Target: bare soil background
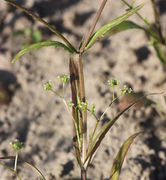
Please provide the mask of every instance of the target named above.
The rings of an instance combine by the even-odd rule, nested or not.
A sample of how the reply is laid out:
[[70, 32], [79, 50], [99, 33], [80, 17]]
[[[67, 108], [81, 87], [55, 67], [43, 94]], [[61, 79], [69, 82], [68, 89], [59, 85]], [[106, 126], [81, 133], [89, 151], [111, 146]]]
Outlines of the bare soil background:
[[[17, 138], [24, 143], [24, 147], [20, 155], [37, 166], [41, 170], [48, 180], [75, 180], [80, 179], [80, 174], [79, 169], [74, 157], [74, 153], [72, 145], [72, 121], [60, 100], [52, 94], [44, 91], [43, 84], [48, 80], [52, 80], [56, 89], [61, 90], [61, 88], [56, 76], [63, 74], [69, 74], [68, 69], [68, 54], [59, 49], [51, 48], [44, 48], [23, 57], [16, 64], [11, 64], [11, 58], [22, 46], [24, 39], [23, 35], [13, 39], [11, 32], [28, 27], [41, 30], [43, 34], [43, 40], [57, 40], [57, 37], [39, 23], [34, 21], [26, 15], [18, 10], [6, 5], [3, 0], [0, 0], [0, 90], [5, 89], [8, 96], [5, 102], [0, 102], [0, 156], [15, 155], [8, 143]], [[145, 93], [166, 91], [166, 73], [156, 56], [154, 50], [148, 43], [148, 39], [144, 33], [138, 30], [130, 30], [117, 35], [94, 45], [84, 57], [84, 67], [86, 94], [89, 104], [95, 103], [97, 114], [100, 115], [108, 105], [111, 99], [111, 93], [106, 81], [112, 77], [120, 80], [121, 84], [129, 84], [135, 92], [141, 92]], [[135, 132], [144, 131], [144, 133], [137, 138], [128, 153], [120, 177], [121, 180], [166, 180], [166, 120], [159, 117], [154, 108], [150, 106], [145, 108], [133, 109], [129, 111], [122, 117], [118, 121], [108, 134], [105, 139], [88, 171], [88, 179], [93, 180], [98, 180], [107, 179], [109, 175], [113, 159], [124, 141], [126, 139]], [[88, 31], [95, 13], [99, 6], [100, 2], [99, 0], [23, 0], [18, 2], [36, 12], [42, 17], [52, 24], [76, 45], [80, 42], [82, 37]], [[109, 0], [107, 5], [97, 26], [98, 27], [112, 19], [124, 13], [126, 8], [121, 1], [113, 1]], [[37, 179], [32, 170], [23, 164], [19, 164], [18, 168], [23, 180], [33, 179]], [[163, 27], [166, 28], [166, 0], [160, 0], [158, 3]], [[154, 21], [151, 5], [148, 0], [140, 12], [146, 16], [153, 23]], [[14, 179], [10, 173], [2, 168], [0, 168], [0, 180], [10, 180]], [[119, 111], [118, 102], [115, 107], [104, 118], [105, 123], [111, 115]], [[154, 100], [166, 108], [162, 96], [149, 97]], [[68, 85], [66, 92], [66, 98], [70, 101], [70, 86]], [[138, 23], [142, 23], [135, 14], [131, 19]], [[89, 117], [89, 126], [92, 127], [94, 121], [93, 117]], [[137, 0], [138, 5], [143, 0]], [[11, 161], [7, 164], [14, 165]]]

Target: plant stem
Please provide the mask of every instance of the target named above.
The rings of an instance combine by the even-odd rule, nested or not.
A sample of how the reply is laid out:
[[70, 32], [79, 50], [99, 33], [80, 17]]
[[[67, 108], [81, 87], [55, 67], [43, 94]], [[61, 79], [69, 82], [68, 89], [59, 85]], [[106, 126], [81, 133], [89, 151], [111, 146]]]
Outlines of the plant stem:
[[111, 102], [102, 114], [99, 119], [102, 120], [104, 116], [110, 108], [115, 101], [121, 97], [122, 96], [117, 96], [119, 97], [113, 98], [113, 100]]
[[[73, 122], [76, 132], [77, 139], [79, 150], [81, 147], [81, 145], [79, 135], [79, 130], [74, 118], [73, 119], [73, 115], [72, 117]], [[71, 113], [67, 103], [64, 98], [62, 98], [63, 104], [64, 102], [65, 107], [67, 110], [70, 116], [71, 114]]]
[[165, 44], [165, 39], [163, 37], [161, 25], [159, 18], [159, 14], [156, 6], [155, 0], [151, 0], [153, 10], [155, 19], [156, 26], [160, 37], [162, 43]]
[[[82, 135], [82, 161], [84, 162], [86, 158], [87, 142], [87, 110], [81, 110], [82, 112], [82, 131], [81, 129]], [[81, 102], [86, 102], [85, 93], [84, 77], [83, 70], [82, 58], [80, 54], [78, 62], [78, 67], [79, 83], [79, 94]]]
[[89, 39], [91, 36], [94, 30], [99, 19], [104, 8], [106, 3], [107, 3], [107, 0], [103, 0], [101, 5], [98, 11], [97, 12], [97, 13], [91, 27], [88, 34], [83, 43], [80, 49], [80, 53], [83, 53], [84, 49], [86, 46], [89, 40]]
[[81, 169], [81, 180], [86, 180], [86, 170], [83, 166]]
[[81, 146], [79, 149], [79, 143], [77, 142], [81, 142], [80, 136], [81, 132], [80, 131], [79, 126], [81, 122], [78, 107], [78, 96], [79, 82], [78, 69], [77, 65], [78, 61], [78, 58], [77, 60], [75, 59], [79, 57], [76, 57], [72, 55], [71, 54], [69, 66], [70, 76], [70, 83], [71, 87], [72, 101], [73, 105], [72, 110], [72, 114], [74, 122], [73, 142], [75, 150], [77, 160], [80, 167], [82, 167], [81, 165], [82, 163], [80, 159], [81, 157]]
[[17, 172], [17, 168], [18, 156], [18, 151], [16, 151], [15, 162], [14, 167], [14, 171]]

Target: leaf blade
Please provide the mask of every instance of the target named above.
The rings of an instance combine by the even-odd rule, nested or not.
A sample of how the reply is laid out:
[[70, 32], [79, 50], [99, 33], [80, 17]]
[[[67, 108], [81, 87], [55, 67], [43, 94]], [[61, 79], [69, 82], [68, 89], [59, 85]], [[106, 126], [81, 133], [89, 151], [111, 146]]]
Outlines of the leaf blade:
[[109, 32], [107, 31], [109, 31], [116, 26], [120, 24], [124, 21], [129, 17], [135, 13], [144, 6], [142, 5], [141, 5], [137, 6], [137, 7], [130, 10], [119, 17], [113, 20], [111, 20], [111, 21], [100, 28], [92, 35], [89, 41], [86, 46], [85, 50], [89, 49], [97, 40], [104, 38], [105, 34]]
[[33, 19], [38, 21], [48, 28], [48, 29], [58, 36], [58, 37], [62, 39], [65, 44], [74, 51], [77, 52], [76, 50], [68, 40], [58, 31], [57, 30], [54, 26], [51, 25], [43, 19], [41, 18], [37, 15], [24, 7], [18, 4], [12, 0], [5, 0], [5, 1], [14, 7], [15, 7], [21, 10], [25, 13], [32, 17]]
[[131, 136], [124, 142], [119, 151], [115, 159], [114, 160], [111, 171], [110, 180], [118, 180], [119, 178], [120, 173], [124, 160], [128, 150], [129, 150], [130, 147], [134, 140], [140, 133], [141, 132], [137, 133], [136, 133]]
[[62, 48], [67, 51], [71, 53], [73, 53], [75, 52], [64, 44], [60, 42], [56, 41], [44, 41], [42, 42], [36, 43], [28, 46], [24, 48], [17, 53], [12, 60], [12, 63], [16, 62], [19, 58], [25, 54], [26, 54], [34, 50], [39, 49], [43, 47], [54, 46], [57, 48]]
[[123, 22], [116, 26], [111, 29], [110, 28], [110, 32], [109, 30], [105, 35], [105, 37], [109, 37], [113, 35], [121, 32], [126, 30], [133, 29], [144, 29], [144, 28], [137, 24], [131, 21], [127, 21], [127, 20]]
[[88, 162], [89, 164], [94, 154], [100, 145], [105, 136], [110, 129], [114, 124], [121, 116], [123, 114], [133, 106], [143, 99], [144, 98], [151, 95], [162, 94], [163, 92], [160, 93], [153, 93], [145, 95], [141, 97], [140, 97], [133, 102], [129, 105], [123, 110], [116, 115], [115, 118], [114, 118], [110, 120], [104, 125], [100, 131], [96, 136], [93, 141], [89, 149], [88, 150], [87, 157], [84, 163], [84, 164]]

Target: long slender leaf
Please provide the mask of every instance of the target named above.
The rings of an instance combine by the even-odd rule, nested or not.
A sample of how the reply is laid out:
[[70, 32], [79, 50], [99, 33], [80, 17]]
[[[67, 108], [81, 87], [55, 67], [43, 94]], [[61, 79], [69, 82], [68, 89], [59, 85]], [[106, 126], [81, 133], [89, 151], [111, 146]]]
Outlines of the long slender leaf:
[[43, 47], [53, 46], [57, 48], [62, 48], [67, 51], [71, 53], [73, 53], [73, 50], [68, 47], [62, 43], [57, 41], [44, 41], [42, 42], [36, 43], [28, 46], [19, 51], [14, 57], [12, 61], [13, 64], [16, 60], [17, 60], [22, 56], [25, 54], [30, 52], [36, 49], [39, 49]]
[[22, 180], [22, 179], [16, 171], [13, 171], [15, 170], [11, 168], [4, 164], [0, 162], [0, 165], [4, 168], [11, 172], [11, 173], [17, 177], [17, 179]]
[[113, 119], [107, 122], [102, 128], [98, 134], [97, 134], [92, 143], [89, 151], [88, 152], [86, 160], [88, 160], [89, 157], [89, 163], [93, 155], [96, 151], [104, 138], [107, 133], [114, 124], [119, 118], [122, 114], [123, 114], [135, 104], [137, 104], [135, 103], [139, 101], [137, 101], [131, 104], [122, 111]]
[[86, 46], [85, 50], [89, 49], [96, 41], [103, 38], [107, 35], [108, 35], [110, 31], [110, 34], [113, 27], [114, 28], [123, 22], [129, 17], [135, 13], [143, 7], [143, 5], [141, 5], [137, 6], [137, 7], [130, 10], [121, 16], [113, 20], [111, 20], [111, 21], [100, 28], [93, 34]]
[[140, 133], [136, 133], [134, 134], [127, 139], [121, 147], [113, 163], [112, 170], [111, 168], [111, 173], [110, 180], [118, 180], [119, 178], [120, 173], [124, 160], [125, 157], [127, 152], [134, 140]]
[[122, 111], [115, 116], [116, 117], [110, 120], [104, 125], [96, 136], [91, 144], [89, 149], [88, 150], [87, 157], [84, 163], [84, 164], [88, 162], [89, 164], [94, 154], [98, 148], [105, 136], [108, 132], [110, 129], [114, 124], [121, 116], [122, 115], [129, 109], [140, 101], [145, 97], [150, 95], [154, 95], [159, 94], [161, 93], [150, 93], [152, 94], [145, 95], [139, 98], [132, 103], [128, 106]]
[[126, 30], [133, 29], [143, 29], [144, 31], [144, 28], [137, 24], [131, 21], [125, 21], [116, 26], [112, 28], [107, 32], [106, 33], [104, 36], [105, 38], [108, 37], [112, 36], [113, 35], [121, 32]]
[[[37, 175], [38, 174], [42, 180], [46, 180], [46, 179], [39, 169], [35, 166], [27, 161], [21, 158], [18, 159], [18, 160], [23, 162], [24, 163], [25, 163], [36, 171]], [[0, 160], [5, 160], [9, 159], [14, 160], [15, 158], [15, 156], [9, 156], [5, 157], [0, 157]]]
[[76, 50], [71, 44], [61, 33], [57, 31], [55, 27], [51, 25], [44, 20], [40, 18], [40, 17], [24, 7], [23, 7], [15, 2], [16, 1], [10, 0], [5, 0], [6, 2], [15, 7], [22, 10], [24, 12], [30, 16], [34, 19], [38, 21], [44, 25], [51, 31], [64, 41], [66, 45], [72, 49], [72, 50], [76, 52]]

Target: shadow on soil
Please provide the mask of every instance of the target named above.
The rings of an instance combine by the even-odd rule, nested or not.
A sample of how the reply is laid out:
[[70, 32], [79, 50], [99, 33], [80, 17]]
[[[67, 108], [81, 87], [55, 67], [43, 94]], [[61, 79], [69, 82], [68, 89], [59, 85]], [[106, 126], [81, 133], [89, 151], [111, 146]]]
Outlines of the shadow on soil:
[[155, 120], [161, 121], [160, 120], [157, 116], [156, 112], [154, 111], [149, 118], [145, 119], [144, 121], [140, 123], [140, 125], [144, 130], [144, 132], [146, 132], [145, 144], [148, 146], [149, 150], [153, 152], [149, 157], [146, 157], [143, 155], [138, 156], [140, 157], [134, 158], [135, 162], [136, 162], [142, 166], [142, 171], [141, 175], [146, 169], [149, 169], [150, 173], [149, 178], [151, 180], [165, 180], [166, 178], [166, 162], [163, 162], [160, 155], [162, 153], [165, 157], [166, 155], [166, 147], [165, 149], [162, 145], [162, 141], [156, 134], [156, 128], [162, 128], [160, 127], [162, 126], [156, 127], [155, 122]]

